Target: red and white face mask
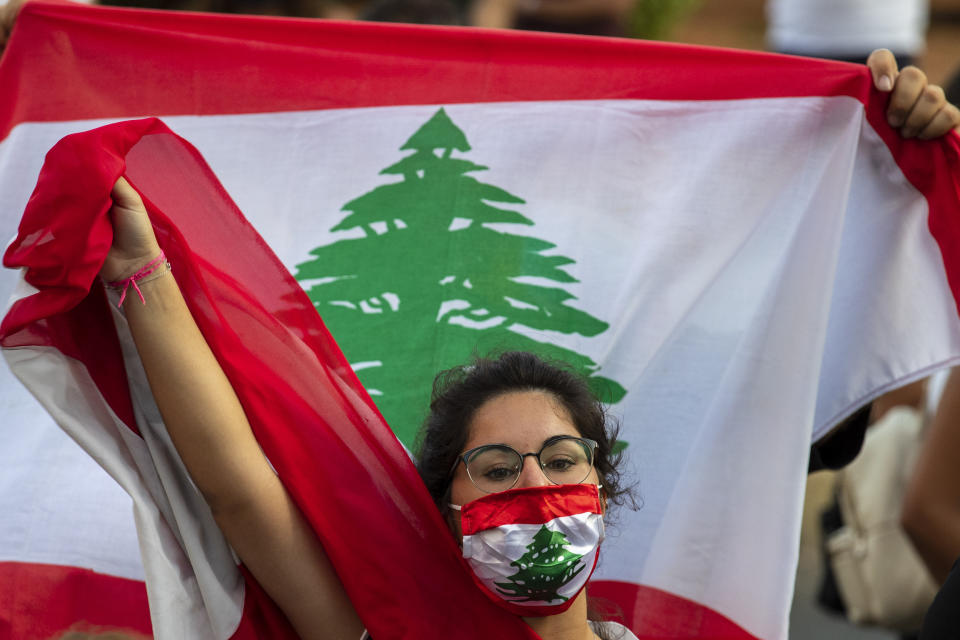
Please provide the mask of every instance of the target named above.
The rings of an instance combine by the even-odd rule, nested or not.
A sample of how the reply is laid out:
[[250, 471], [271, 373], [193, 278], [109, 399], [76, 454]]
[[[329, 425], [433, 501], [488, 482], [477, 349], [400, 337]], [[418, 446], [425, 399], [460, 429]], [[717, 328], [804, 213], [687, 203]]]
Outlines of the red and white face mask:
[[470, 565], [475, 582], [496, 604], [519, 616], [547, 616], [565, 611], [585, 586], [596, 566], [598, 549], [604, 535], [600, 488], [593, 484], [543, 486], [513, 489], [484, 496], [461, 506], [449, 505], [460, 511], [463, 537], [463, 556]]

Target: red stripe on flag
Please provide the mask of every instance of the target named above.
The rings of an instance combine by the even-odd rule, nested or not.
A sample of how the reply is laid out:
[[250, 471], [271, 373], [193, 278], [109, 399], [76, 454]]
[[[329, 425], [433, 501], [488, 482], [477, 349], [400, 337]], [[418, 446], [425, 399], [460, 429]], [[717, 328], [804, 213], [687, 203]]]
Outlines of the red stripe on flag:
[[298, 636], [287, 618], [276, 604], [263, 589], [245, 566], [240, 564], [239, 568], [244, 578], [245, 586], [243, 612], [239, 626], [229, 640], [258, 640], [262, 638], [269, 638], [273, 640], [295, 640]]
[[188, 114], [220, 114], [382, 106], [547, 100], [643, 99], [701, 100], [832, 95], [848, 95], [865, 102], [870, 92], [870, 79], [865, 67], [771, 54], [646, 42], [626, 39], [465, 28], [216, 15], [97, 7], [66, 3], [32, 2], [23, 7], [0, 68], [0, 83], [16, 98], [0, 106], [0, 139], [18, 122]]
[[108, 575], [77, 567], [15, 562], [0, 562], [0, 637], [14, 639], [47, 638], [82, 623], [149, 635], [152, 633], [145, 586], [143, 582]]
[[[872, 101], [866, 111], [868, 120], [873, 129], [877, 131], [893, 155], [899, 167], [909, 182], [926, 197], [929, 208], [928, 226], [941, 251], [947, 278], [955, 303], [960, 312], [960, 217], [957, 213], [956, 204], [960, 198], [960, 136], [955, 131], [936, 142], [904, 138], [886, 125], [886, 102]], [[933, 144], [941, 144], [943, 153], [933, 153]]]
[[[67, 181], [51, 172], [42, 172], [30, 200], [30, 209], [34, 214], [21, 220], [18, 230], [19, 241], [7, 247], [3, 257], [5, 267], [29, 258], [31, 266], [23, 277], [37, 292], [12, 304], [0, 323], [0, 343], [5, 349], [41, 344], [54, 347], [64, 355], [84, 363], [102, 395], [120, 420], [137, 433], [132, 403], [125, 376], [115, 374], [124, 368], [122, 353], [102, 287], [90, 285], [98, 279], [99, 268], [112, 242], [113, 232], [107, 216], [110, 205], [83, 180]], [[98, 159], [100, 171], [120, 173], [123, 166], [122, 151], [152, 126], [152, 121], [143, 121], [124, 128], [125, 136], [93, 133], [97, 147], [104, 151]], [[97, 216], [66, 216], [61, 213], [71, 208], [97, 210]], [[83, 242], [70, 244], [56, 241], [64, 237], [82, 238]], [[82, 157], [85, 150], [74, 148], [70, 152]], [[56, 251], [39, 249], [56, 245]], [[69, 308], [70, 316], [61, 313]]]
[[584, 513], [602, 513], [596, 485], [590, 484], [582, 484], [569, 488], [570, 493], [561, 500], [515, 500], [519, 493], [540, 493], [554, 491], [557, 486], [531, 487], [511, 490], [489, 495], [469, 509], [465, 509], [461, 519], [462, 530], [465, 535], [471, 535], [479, 530], [512, 524], [542, 524], [560, 517]]
[[688, 638], [708, 638], [728, 640], [759, 640], [718, 612], [691, 600], [648, 586], [616, 581], [596, 580], [588, 583], [588, 593], [592, 600], [590, 604], [608, 619], [618, 621], [630, 628], [640, 640]]

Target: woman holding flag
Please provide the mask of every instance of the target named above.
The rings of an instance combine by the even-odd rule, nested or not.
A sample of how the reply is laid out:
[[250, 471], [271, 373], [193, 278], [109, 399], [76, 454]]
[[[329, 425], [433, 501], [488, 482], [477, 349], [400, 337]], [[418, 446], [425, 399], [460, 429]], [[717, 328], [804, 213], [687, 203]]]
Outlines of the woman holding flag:
[[[603, 409], [580, 378], [526, 353], [507, 353], [497, 360], [482, 360], [450, 374], [450, 384], [434, 396], [418, 467], [473, 569], [475, 582], [492, 600], [525, 620], [540, 637], [551, 640], [630, 637], [626, 629], [614, 623], [589, 623], [584, 588], [595, 566], [607, 503], [623, 497], [610, 451], [614, 439], [605, 426]], [[113, 191], [114, 244], [101, 273], [108, 287], [120, 288], [123, 308], [157, 403], [175, 445], [234, 550], [304, 638], [362, 638], [365, 627], [350, 602], [324, 550], [260, 450], [235, 393], [192, 318], [165, 259], [138, 194], [121, 177]], [[529, 514], [553, 524], [536, 532], [529, 570], [520, 577], [503, 554], [512, 537], [529, 540]]]

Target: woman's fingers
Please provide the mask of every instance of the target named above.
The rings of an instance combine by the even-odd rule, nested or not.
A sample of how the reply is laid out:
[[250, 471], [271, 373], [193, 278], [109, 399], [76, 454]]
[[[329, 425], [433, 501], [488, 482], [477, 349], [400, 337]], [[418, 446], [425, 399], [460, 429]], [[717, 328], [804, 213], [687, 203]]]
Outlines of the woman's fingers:
[[931, 139], [944, 135], [954, 128], [960, 126], [960, 110], [946, 101], [943, 88], [929, 83], [926, 74], [915, 66], [908, 66], [898, 71], [895, 57], [889, 50], [880, 49], [872, 52], [867, 61], [875, 87], [881, 91], [890, 93], [889, 104], [886, 112], [888, 123], [898, 130], [904, 138], [918, 137], [922, 139]]
[[936, 138], [941, 136], [952, 129], [960, 128], [960, 108], [950, 103], [946, 103], [920, 132], [917, 137], [924, 140]]
[[913, 137], [928, 127], [933, 121], [935, 117], [946, 104], [943, 88], [936, 85], [927, 85], [921, 90], [920, 94], [906, 118], [901, 131], [902, 135], [907, 138]]
[[150, 220], [140, 196], [122, 176], [114, 185], [111, 194], [114, 203], [110, 213], [113, 227], [113, 243], [101, 270], [101, 275], [108, 281], [117, 280], [132, 273], [157, 256], [160, 251]]
[[142, 200], [139, 195], [126, 180], [121, 176], [116, 182], [111, 192], [111, 196], [115, 206], [128, 210], [139, 210], [144, 208]]
[[873, 78], [874, 85], [879, 91], [888, 92], [892, 90], [898, 75], [898, 69], [896, 60], [892, 52], [886, 49], [879, 49], [872, 52], [868, 58], [866, 63], [870, 70]]
[[[927, 79], [925, 74], [916, 67], [908, 66], [903, 69], [898, 76], [891, 94], [887, 112], [887, 118], [890, 125], [896, 128], [902, 128], [927, 87]], [[937, 109], [928, 112], [930, 104], [921, 109], [926, 114], [928, 119], [933, 116]], [[940, 94], [942, 100], [942, 90]]]

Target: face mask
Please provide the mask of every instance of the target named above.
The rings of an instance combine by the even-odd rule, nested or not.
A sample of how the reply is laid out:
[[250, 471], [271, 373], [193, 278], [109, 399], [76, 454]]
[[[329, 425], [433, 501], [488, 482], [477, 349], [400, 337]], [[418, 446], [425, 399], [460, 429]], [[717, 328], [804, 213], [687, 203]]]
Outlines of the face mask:
[[598, 549], [604, 535], [599, 486], [592, 484], [556, 485], [513, 489], [484, 496], [463, 506], [449, 505], [461, 511], [464, 557], [471, 567], [474, 581], [496, 604], [519, 616], [547, 616], [565, 611], [584, 587], [596, 566]]

